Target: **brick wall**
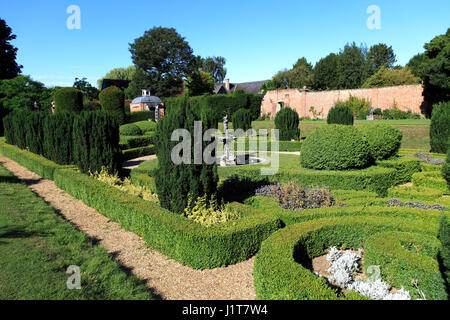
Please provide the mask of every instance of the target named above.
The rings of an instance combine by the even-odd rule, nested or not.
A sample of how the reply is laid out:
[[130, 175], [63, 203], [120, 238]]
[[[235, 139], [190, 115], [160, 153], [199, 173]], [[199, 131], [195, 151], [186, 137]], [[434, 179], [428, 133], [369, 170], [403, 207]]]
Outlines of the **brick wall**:
[[425, 102], [422, 95], [423, 89], [422, 85], [405, 85], [403, 86], [363, 89], [339, 90], [315, 92], [309, 92], [305, 90], [291, 89], [268, 91], [264, 97], [261, 107], [261, 115], [265, 115], [270, 112], [273, 120], [280, 107], [280, 102], [296, 110], [300, 117], [313, 117], [309, 109], [313, 106], [317, 112], [321, 113], [319, 117], [324, 119], [328, 114], [329, 110], [334, 106], [337, 101], [345, 101], [351, 96], [368, 99], [374, 108], [381, 108], [382, 110], [390, 108], [394, 105], [394, 101], [399, 108], [406, 111], [409, 110], [416, 113], [421, 113], [421, 105]]

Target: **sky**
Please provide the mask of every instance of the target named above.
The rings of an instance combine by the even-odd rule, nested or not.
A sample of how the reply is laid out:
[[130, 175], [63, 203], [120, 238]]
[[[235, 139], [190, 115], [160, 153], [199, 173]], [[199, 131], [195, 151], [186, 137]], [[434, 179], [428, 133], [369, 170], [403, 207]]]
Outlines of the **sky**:
[[[227, 78], [234, 83], [271, 79], [280, 70], [290, 68], [299, 58], [304, 57], [313, 64], [330, 53], [337, 53], [348, 43], [354, 42], [371, 46], [382, 42], [393, 47], [399, 65], [404, 65], [416, 54], [424, 51], [423, 45], [436, 36], [445, 33], [450, 26], [450, 0], [444, 0], [369, 0], [322, 0], [230, 0], [224, 1], [202, 0], [167, 0], [163, 1], [145, 0], [110, 1], [102, 0], [0, 0], [0, 16], [13, 30], [18, 38], [11, 43], [18, 48], [17, 61], [23, 66], [22, 73], [49, 86], [71, 86], [76, 78], [86, 78], [93, 85], [111, 69], [133, 65], [128, 45], [153, 27], [175, 28], [180, 35], [184, 37], [196, 54], [203, 57], [222, 56], [226, 58]], [[72, 22], [73, 11], [66, 12], [71, 4], [80, 8], [80, 29], [67, 28], [67, 21]], [[379, 8], [379, 18], [367, 9], [373, 5]]]

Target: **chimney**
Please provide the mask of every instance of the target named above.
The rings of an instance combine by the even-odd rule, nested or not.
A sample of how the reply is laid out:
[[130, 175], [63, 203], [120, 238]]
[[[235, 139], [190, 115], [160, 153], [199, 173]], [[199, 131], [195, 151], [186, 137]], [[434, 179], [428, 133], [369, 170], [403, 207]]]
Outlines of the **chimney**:
[[230, 82], [228, 78], [225, 80], [225, 87], [227, 91], [230, 91]]

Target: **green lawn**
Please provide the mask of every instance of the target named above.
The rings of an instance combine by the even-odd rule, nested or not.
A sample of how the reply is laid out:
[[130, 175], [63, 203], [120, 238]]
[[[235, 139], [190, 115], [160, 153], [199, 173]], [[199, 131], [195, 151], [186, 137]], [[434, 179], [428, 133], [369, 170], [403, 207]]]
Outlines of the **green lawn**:
[[[87, 236], [61, 217], [58, 213], [3, 167], [0, 165], [0, 300], [10, 299], [14, 300], [31, 299], [47, 300], [74, 299], [152, 299], [152, 295], [141, 281], [122, 270], [119, 264], [112, 259], [104, 248], [95, 245]], [[65, 272], [70, 265], [79, 266], [81, 271], [81, 290], [68, 290], [66, 283], [69, 276]]]

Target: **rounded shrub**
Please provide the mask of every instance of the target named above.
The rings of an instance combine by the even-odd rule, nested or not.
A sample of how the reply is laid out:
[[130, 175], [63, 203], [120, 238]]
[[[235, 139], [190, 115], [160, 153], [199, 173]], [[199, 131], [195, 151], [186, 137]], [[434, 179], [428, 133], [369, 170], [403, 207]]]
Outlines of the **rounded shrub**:
[[363, 168], [368, 166], [370, 158], [369, 153], [369, 144], [360, 130], [352, 126], [342, 125], [330, 125], [318, 127], [311, 132], [303, 143], [301, 149], [301, 167], [320, 170], [335, 170], [358, 169]]
[[233, 126], [234, 130], [240, 129], [244, 131], [245, 132], [251, 128], [252, 116], [250, 110], [241, 108], [233, 114], [232, 119]]
[[330, 124], [354, 125], [354, 119], [353, 114], [351, 110], [348, 106], [342, 105], [337, 105], [330, 109], [330, 110], [327, 117], [327, 123]]
[[288, 107], [285, 107], [278, 112], [275, 118], [275, 126], [279, 131], [279, 140], [284, 141], [288, 141], [293, 139], [297, 140], [300, 136], [299, 121], [299, 117], [296, 111]]
[[125, 122], [125, 110], [124, 103], [125, 97], [124, 93], [119, 87], [112, 86], [103, 90], [99, 95], [100, 104], [103, 110], [108, 112], [114, 115], [118, 118], [119, 123], [121, 124]]
[[143, 133], [150, 132], [154, 132], [156, 129], [157, 123], [153, 121], [139, 121], [134, 123], [133, 124], [139, 127]]
[[378, 160], [387, 159], [393, 156], [397, 155], [399, 149], [402, 141], [403, 133], [398, 129], [392, 126], [385, 124], [373, 124], [365, 126], [359, 128], [365, 137], [368, 142], [369, 146], [369, 154], [374, 160]]
[[78, 112], [82, 111], [83, 107], [83, 96], [81, 91], [75, 88], [69, 87], [63, 87], [65, 88], [60, 88], [56, 90], [54, 94], [55, 108], [55, 112]]
[[430, 138], [431, 152], [440, 153], [446, 153], [447, 150], [450, 131], [449, 132], [450, 118], [450, 102], [443, 102], [434, 105], [433, 108], [431, 120], [430, 134]]
[[120, 135], [125, 136], [139, 136], [143, 134], [142, 129], [141, 131], [140, 127], [135, 124], [128, 124], [120, 126], [119, 133], [120, 131]]

